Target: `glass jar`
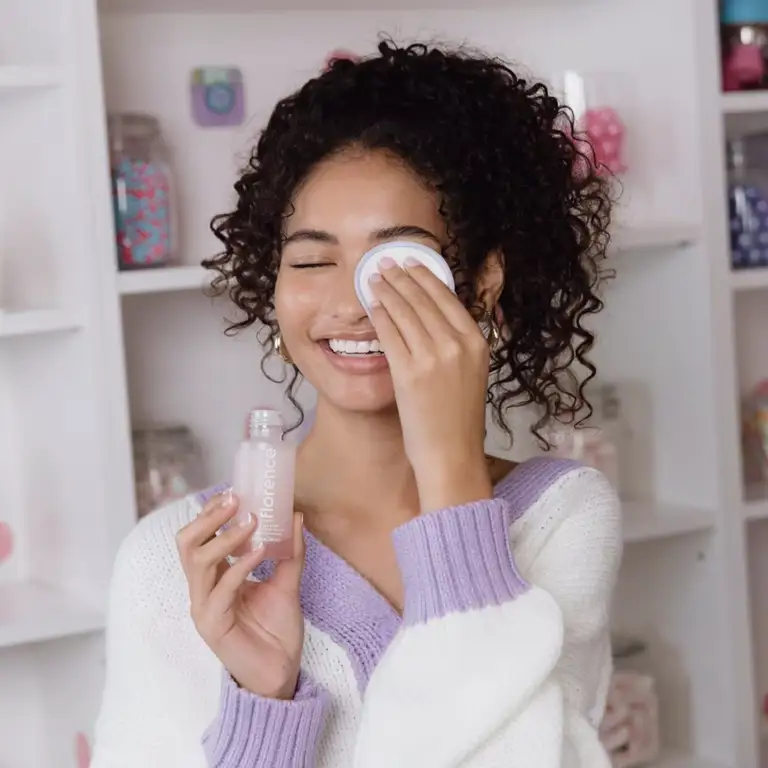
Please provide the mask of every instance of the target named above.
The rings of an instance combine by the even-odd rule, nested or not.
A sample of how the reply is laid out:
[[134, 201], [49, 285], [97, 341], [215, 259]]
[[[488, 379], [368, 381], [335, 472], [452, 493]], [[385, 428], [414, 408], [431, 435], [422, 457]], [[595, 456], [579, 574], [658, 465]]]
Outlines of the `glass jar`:
[[764, 0], [724, 0], [721, 4], [721, 46], [723, 90], [730, 91], [757, 89], [768, 87], [768, 2]]
[[140, 114], [114, 114], [108, 118], [113, 201], [116, 229], [118, 265], [121, 270], [169, 265], [176, 257], [175, 204], [168, 148], [163, 138], [158, 120], [150, 115]]
[[734, 269], [738, 269], [768, 266], [768, 169], [756, 163], [753, 148], [760, 147], [743, 137], [728, 142], [727, 149], [728, 171], [729, 217], [731, 248], [731, 264]]
[[181, 426], [155, 427], [133, 429], [134, 470], [139, 518], [159, 507], [204, 486], [201, 450], [197, 441], [187, 427]]

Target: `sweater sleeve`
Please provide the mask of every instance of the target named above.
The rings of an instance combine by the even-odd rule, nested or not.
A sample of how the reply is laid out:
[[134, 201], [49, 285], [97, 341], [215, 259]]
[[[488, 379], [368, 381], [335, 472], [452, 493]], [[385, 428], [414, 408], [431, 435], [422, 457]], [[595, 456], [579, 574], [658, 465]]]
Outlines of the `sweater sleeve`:
[[266, 699], [239, 688], [229, 674], [223, 675], [220, 709], [216, 719], [202, 738], [209, 766], [213, 768], [313, 768], [326, 708], [326, 694], [307, 677], [302, 674], [294, 699], [290, 701]]
[[[592, 655], [603, 656], [608, 610], [617, 562], [618, 503], [602, 475], [591, 470], [576, 470], [565, 475], [543, 494], [533, 517], [548, 534], [526, 572], [519, 568], [509, 551], [509, 503], [503, 498], [481, 501], [423, 516], [396, 530], [394, 540], [405, 588], [404, 624], [373, 674], [367, 690], [355, 756], [355, 768], [382, 768], [397, 765], [527, 768], [608, 768], [610, 764], [587, 712], [590, 705], [573, 694], [582, 675], [593, 678]], [[594, 552], [594, 537], [608, 545], [605, 552]], [[585, 652], [572, 659], [567, 656], [576, 647]], [[585, 562], [596, 557], [600, 563]]]
[[124, 541], [116, 558], [110, 590], [106, 643], [106, 681], [96, 726], [92, 768], [309, 768], [313, 767], [328, 696], [309, 679], [302, 677], [295, 699], [289, 702], [262, 699], [238, 688], [227, 675], [221, 683], [221, 664], [194, 629], [190, 616], [187, 586], [173, 543], [175, 533], [197, 513], [185, 499], [143, 519]]

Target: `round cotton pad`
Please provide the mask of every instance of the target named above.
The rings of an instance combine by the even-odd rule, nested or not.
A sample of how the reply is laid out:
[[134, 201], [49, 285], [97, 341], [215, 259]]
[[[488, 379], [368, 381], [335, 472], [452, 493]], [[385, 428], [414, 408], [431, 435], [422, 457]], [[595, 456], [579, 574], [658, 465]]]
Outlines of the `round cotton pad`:
[[442, 256], [435, 251], [421, 244], [404, 241], [396, 241], [384, 243], [371, 249], [362, 256], [357, 266], [354, 277], [355, 289], [360, 302], [369, 315], [373, 296], [369, 283], [370, 277], [379, 271], [379, 264], [381, 259], [386, 256], [391, 258], [402, 267], [406, 258], [412, 258], [418, 260], [442, 281], [450, 290], [455, 292], [455, 282], [450, 268]]

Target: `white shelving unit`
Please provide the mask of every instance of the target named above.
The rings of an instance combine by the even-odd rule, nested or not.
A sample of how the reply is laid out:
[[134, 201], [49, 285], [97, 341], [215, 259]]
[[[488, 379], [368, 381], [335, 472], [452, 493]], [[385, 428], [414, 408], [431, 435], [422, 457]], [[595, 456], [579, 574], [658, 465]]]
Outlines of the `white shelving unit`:
[[7, 91], [22, 91], [30, 89], [58, 87], [62, 83], [61, 74], [56, 68], [39, 66], [35, 67], [27, 66], [0, 66], [0, 94]]
[[[201, 260], [218, 250], [207, 223], [230, 205], [235, 174], [273, 102], [318, 70], [327, 52], [339, 46], [369, 52], [381, 30], [402, 38], [466, 40], [524, 64], [534, 73], [557, 82], [566, 69], [621, 72], [633, 84], [626, 114], [632, 141], [612, 249], [618, 279], [607, 288], [596, 357], [603, 379], [637, 384], [650, 406], [625, 509], [626, 550], [614, 615], [616, 629], [642, 635], [650, 644], [644, 668], [656, 676], [667, 752], [655, 768], [757, 768], [761, 737], [757, 698], [768, 691], [768, 605], [758, 597], [768, 589], [768, 501], [744, 499], [738, 450], [738, 396], [745, 360], [759, 338], [741, 339], [743, 320], [758, 317], [767, 280], [762, 273], [730, 274], [722, 156], [725, 127], [768, 111], [764, 94], [720, 95], [716, 0], [527, 1], [493, 0], [471, 11], [455, 0], [395, 1], [379, 12], [373, 2], [326, 3], [303, 0], [222, 0], [213, 7], [202, 0], [101, 0], [0, 0], [0, 256], [5, 276], [0, 339], [0, 518], [15, 530], [16, 552], [0, 568], [0, 766], [74, 768], [75, 733], [90, 733], [103, 684], [102, 634], [107, 586], [116, 549], [136, 521], [131, 454], [131, 424], [158, 421], [188, 424], [203, 445], [209, 482], [226, 478], [243, 411], [254, 402], [280, 399], [281, 388], [264, 380], [254, 333], [233, 340], [221, 334], [228, 304], [207, 299]], [[108, 111], [146, 111], [159, 117], [172, 151], [180, 204], [181, 266], [122, 274], [116, 271], [104, 113]], [[189, 118], [189, 73], [197, 65], [240, 65], [251, 121], [236, 129], [200, 129]], [[522, 458], [533, 450], [521, 434], [512, 457]], [[216, 371], [217, 388], [205, 373]]]
[[141, 294], [164, 293], [176, 291], [199, 291], [210, 284], [210, 273], [201, 266], [176, 266], [166, 268], [150, 269], [122, 272], [117, 275], [118, 292], [122, 295], [136, 295]]

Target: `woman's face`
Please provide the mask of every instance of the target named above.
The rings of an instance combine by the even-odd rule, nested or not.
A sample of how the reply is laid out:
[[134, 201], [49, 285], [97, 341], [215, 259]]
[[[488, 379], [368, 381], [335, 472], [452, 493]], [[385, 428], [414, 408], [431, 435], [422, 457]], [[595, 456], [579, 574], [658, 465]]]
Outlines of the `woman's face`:
[[[275, 301], [277, 318], [285, 349], [320, 396], [345, 410], [372, 412], [393, 408], [395, 402], [392, 382], [386, 359], [379, 354], [365, 354], [377, 335], [355, 293], [353, 277], [357, 263], [365, 252], [384, 241], [404, 239], [421, 243], [440, 252], [447, 244], [447, 231], [438, 210], [438, 199], [407, 166], [384, 153], [351, 149], [322, 162], [313, 170], [294, 197], [294, 211], [286, 223], [284, 247], [277, 280]], [[349, 354], [350, 346], [343, 342], [361, 342], [353, 348], [361, 353]]]

